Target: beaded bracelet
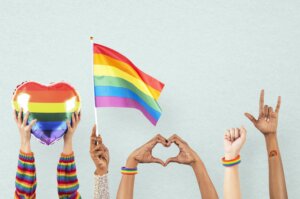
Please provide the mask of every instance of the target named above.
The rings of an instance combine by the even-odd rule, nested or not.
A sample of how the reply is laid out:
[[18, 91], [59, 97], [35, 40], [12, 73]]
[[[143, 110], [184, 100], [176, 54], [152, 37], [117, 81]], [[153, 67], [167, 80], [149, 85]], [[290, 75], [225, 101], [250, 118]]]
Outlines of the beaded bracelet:
[[130, 168], [122, 167], [121, 169], [121, 173], [124, 175], [135, 175], [139, 172], [137, 172], [137, 168]]
[[240, 163], [241, 163], [241, 159], [239, 154], [237, 157], [231, 160], [225, 160], [225, 157], [222, 158], [222, 162], [223, 166], [227, 167], [231, 167], [236, 165]]

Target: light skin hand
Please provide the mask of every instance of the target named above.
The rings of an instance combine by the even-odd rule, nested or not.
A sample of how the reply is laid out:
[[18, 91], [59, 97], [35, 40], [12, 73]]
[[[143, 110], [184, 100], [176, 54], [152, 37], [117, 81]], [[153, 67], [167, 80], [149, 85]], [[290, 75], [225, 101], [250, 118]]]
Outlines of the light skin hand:
[[19, 130], [20, 135], [20, 139], [21, 143], [20, 150], [26, 153], [31, 153], [30, 138], [31, 140], [31, 130], [37, 120], [32, 120], [27, 126], [27, 123], [29, 116], [30, 113], [28, 112], [27, 111], [25, 115], [23, 120], [22, 117], [23, 113], [23, 109], [21, 107], [17, 115], [16, 111], [13, 112], [14, 118]]
[[175, 134], [169, 138], [168, 141], [168, 145], [166, 146], [170, 146], [173, 143], [177, 145], [179, 149], [180, 150], [178, 155], [175, 157], [168, 158], [165, 164], [166, 166], [170, 163], [173, 162], [181, 164], [185, 164], [187, 165], [194, 166], [198, 161], [199, 163], [200, 159], [196, 152], [189, 146], [187, 142], [186, 142], [181, 138], [177, 135]]
[[[227, 160], [231, 160], [237, 157], [240, 153], [240, 151], [244, 144], [246, 140], [246, 129], [243, 127], [239, 128], [232, 128], [226, 131], [224, 137], [224, 143], [225, 159]], [[224, 182], [224, 199], [241, 199], [241, 195], [240, 182], [239, 176], [238, 165], [236, 165], [229, 167], [225, 167]]]
[[80, 113], [78, 112], [76, 112], [72, 114], [72, 124], [71, 126], [70, 121], [67, 121], [68, 130], [64, 136], [64, 144], [63, 153], [67, 155], [72, 153], [73, 151], [72, 142], [73, 136], [75, 132], [80, 121]]
[[246, 129], [243, 127], [239, 128], [233, 128], [229, 129], [225, 132], [224, 139], [224, 143], [225, 159], [227, 160], [231, 160], [237, 157], [240, 153], [240, 151], [246, 140]]
[[108, 169], [110, 157], [109, 156], [109, 151], [106, 146], [102, 143], [102, 139], [100, 135], [98, 136], [96, 136], [96, 125], [94, 125], [92, 131], [92, 133], [90, 139], [90, 155], [94, 163], [96, 168], [95, 173], [95, 175], [99, 175], [102, 176], [108, 173]]
[[159, 143], [167, 147], [167, 145], [168, 141], [163, 137], [159, 134], [157, 135], [145, 144], [134, 151], [128, 158], [126, 165], [127, 168], [135, 168], [140, 163], [157, 163], [162, 165], [163, 166], [165, 165], [163, 161], [161, 159], [154, 157], [153, 158], [152, 152], [153, 148]]
[[278, 116], [281, 104], [281, 98], [279, 95], [275, 111], [273, 111], [273, 108], [269, 106], [264, 104], [264, 90], [261, 90], [259, 104], [259, 115], [257, 120], [254, 116], [249, 113], [245, 113], [245, 115], [254, 125], [265, 137], [267, 136], [271, 136], [275, 135], [276, 137], [278, 122]]

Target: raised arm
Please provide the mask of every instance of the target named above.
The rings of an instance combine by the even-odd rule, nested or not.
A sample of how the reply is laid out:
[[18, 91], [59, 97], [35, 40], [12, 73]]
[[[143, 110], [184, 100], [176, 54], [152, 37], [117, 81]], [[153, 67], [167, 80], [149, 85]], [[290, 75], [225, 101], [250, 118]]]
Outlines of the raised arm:
[[209, 176], [204, 164], [200, 158], [194, 150], [182, 139], [178, 136], [177, 135], [173, 135], [168, 141], [168, 146], [169, 146], [173, 143], [174, 143], [179, 147], [180, 151], [178, 155], [179, 156], [169, 158], [166, 162], [166, 167], [169, 163], [173, 162], [181, 164], [189, 165], [192, 167], [196, 177], [201, 194], [202, 198], [203, 199], [218, 199], [218, 195], [212, 182]]
[[128, 158], [125, 167], [122, 167], [122, 173], [123, 175], [120, 183], [119, 188], [117, 195], [117, 199], [133, 199], [134, 192], [134, 188], [135, 174], [137, 174], [137, 168], [138, 164], [143, 163], [156, 163], [160, 164], [164, 166], [164, 162], [160, 159], [156, 158], [152, 156], [152, 151], [155, 146], [157, 143], [161, 143], [162, 145], [167, 146], [167, 140], [160, 135], [157, 135], [152, 139], [148, 142], [139, 148], [134, 151]]
[[67, 122], [68, 126], [68, 130], [66, 134], [64, 136], [64, 144], [63, 153], [61, 154], [57, 168], [57, 177], [58, 191], [58, 195], [60, 199], [66, 199], [81, 198], [81, 197], [78, 191], [79, 187], [79, 183], [77, 178], [77, 174], [73, 149], [73, 136], [75, 132], [80, 121], [80, 114], [78, 113], [73, 113], [72, 116], [72, 123], [71, 125], [69, 121]]
[[260, 95], [259, 110], [259, 115], [257, 120], [252, 114], [245, 113], [246, 116], [254, 125], [264, 136], [266, 143], [269, 167], [269, 190], [271, 199], [287, 199], [288, 197], [285, 180], [283, 165], [281, 158], [277, 137], [278, 118], [281, 102], [281, 96], [278, 97], [277, 105], [275, 111], [273, 111], [273, 108], [269, 106], [264, 104], [264, 90], [262, 90]]
[[32, 199], [36, 199], [36, 188], [37, 184], [36, 180], [36, 176], [35, 161], [34, 156], [31, 150], [30, 142], [31, 134], [31, 130], [32, 126], [37, 122], [34, 120], [30, 121], [29, 125], [27, 125], [29, 114], [29, 112], [26, 113], [23, 120], [23, 111], [21, 108], [17, 114], [14, 110], [14, 118], [19, 130], [21, 144], [20, 149], [18, 164], [16, 176], [15, 185], [16, 189], [14, 198]]
[[109, 194], [108, 177], [108, 173], [109, 159], [110, 159], [109, 155], [109, 151], [106, 146], [102, 143], [102, 139], [101, 136], [96, 136], [96, 126], [94, 125], [91, 136], [90, 141], [90, 155], [95, 165], [96, 169], [94, 173], [94, 199], [108, 199], [110, 198]]
[[239, 176], [240, 151], [246, 140], [246, 129], [243, 127], [239, 128], [232, 128], [228, 130], [225, 132], [224, 141], [224, 150], [225, 154], [223, 159], [222, 159], [224, 167], [225, 167], [224, 182], [224, 199], [241, 199], [240, 181]]

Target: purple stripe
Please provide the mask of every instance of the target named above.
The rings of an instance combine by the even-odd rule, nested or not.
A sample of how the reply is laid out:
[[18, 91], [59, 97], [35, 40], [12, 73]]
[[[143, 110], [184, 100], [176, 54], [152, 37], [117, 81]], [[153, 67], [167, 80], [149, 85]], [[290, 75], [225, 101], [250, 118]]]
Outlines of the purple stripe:
[[96, 107], [118, 107], [131, 108], [135, 108], [141, 111], [148, 120], [154, 125], [156, 125], [157, 121], [156, 119], [151, 116], [151, 114], [146, 111], [146, 109], [137, 102], [134, 100], [128, 98], [112, 97], [102, 97], [96, 96], [95, 99]]

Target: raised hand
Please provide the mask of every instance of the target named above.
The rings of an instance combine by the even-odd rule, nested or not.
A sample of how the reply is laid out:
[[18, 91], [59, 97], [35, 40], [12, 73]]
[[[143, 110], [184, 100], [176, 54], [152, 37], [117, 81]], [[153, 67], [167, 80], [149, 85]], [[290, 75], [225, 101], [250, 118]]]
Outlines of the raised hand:
[[194, 166], [192, 165], [196, 163], [196, 161], [200, 160], [200, 159], [196, 152], [191, 148], [189, 146], [184, 140], [177, 135], [176, 134], [172, 136], [171, 136], [168, 141], [168, 146], [169, 146], [173, 143], [175, 143], [179, 148], [179, 153], [176, 157], [172, 157], [166, 160], [165, 166], [167, 166], [169, 163], [174, 162], [176, 163], [189, 165]]
[[71, 154], [73, 151], [72, 146], [72, 142], [73, 136], [81, 119], [80, 116], [80, 112], [77, 112], [72, 114], [72, 125], [68, 120], [67, 123], [68, 129], [64, 136], [64, 146], [63, 153], [66, 154]]
[[25, 115], [23, 120], [22, 117], [23, 113], [23, 109], [21, 107], [17, 115], [16, 111], [13, 112], [14, 118], [19, 130], [20, 135], [21, 145], [20, 149], [24, 152], [26, 153], [30, 153], [31, 151], [30, 143], [31, 135], [31, 130], [33, 126], [36, 122], [38, 120], [32, 120], [27, 126], [27, 123], [29, 116], [30, 113], [28, 112], [27, 111]]
[[96, 125], [94, 125], [92, 131], [92, 133], [90, 139], [90, 155], [96, 167], [96, 169], [95, 174], [101, 176], [107, 173], [108, 171], [109, 162], [110, 158], [109, 155], [109, 151], [106, 146], [102, 143], [102, 139], [100, 135], [98, 136], [96, 136]]
[[159, 135], [157, 135], [145, 144], [134, 151], [129, 157], [127, 161], [126, 167], [130, 168], [134, 168], [136, 167], [138, 163], [156, 163], [160, 164], [164, 166], [165, 165], [163, 161], [161, 159], [154, 157], [153, 158], [152, 152], [153, 148], [159, 143], [166, 147], [168, 142], [164, 137], [158, 134]]
[[226, 131], [224, 137], [224, 145], [225, 155], [225, 159], [230, 160], [231, 160], [237, 157], [240, 153], [240, 151], [246, 140], [246, 129], [243, 127], [239, 128], [232, 128]]
[[280, 108], [281, 103], [281, 99], [280, 95], [278, 98], [277, 105], [275, 111], [273, 111], [273, 108], [269, 106], [264, 104], [264, 90], [261, 90], [260, 96], [259, 107], [259, 115], [257, 120], [253, 115], [252, 115], [249, 113], [245, 113], [245, 115], [255, 126], [258, 130], [262, 132], [265, 136], [271, 134], [276, 134], [277, 132], [278, 120], [278, 116]]

